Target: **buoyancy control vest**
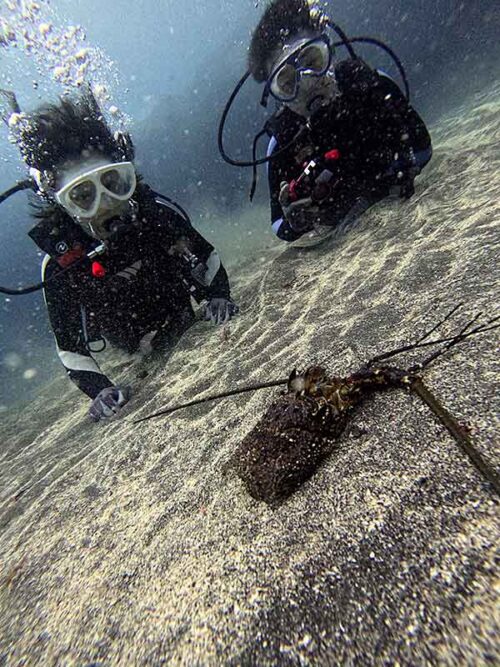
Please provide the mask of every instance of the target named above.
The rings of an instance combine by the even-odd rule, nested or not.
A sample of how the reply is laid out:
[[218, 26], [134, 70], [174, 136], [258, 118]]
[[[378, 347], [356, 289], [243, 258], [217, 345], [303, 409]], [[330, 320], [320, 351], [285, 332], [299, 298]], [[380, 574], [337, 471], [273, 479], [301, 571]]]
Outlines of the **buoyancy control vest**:
[[[338, 93], [328, 104], [320, 109], [309, 119], [302, 117], [286, 106], [281, 107], [267, 122], [265, 128], [268, 135], [276, 140], [278, 150], [297, 138], [285, 155], [285, 160], [307, 152], [307, 159], [316, 158], [325, 151], [340, 149], [341, 158], [339, 165], [342, 173], [382, 192], [393, 184], [379, 177], [396, 156], [403, 160], [407, 152], [407, 162], [410, 167], [412, 151], [418, 151], [430, 147], [431, 141], [427, 128], [392, 79], [384, 73], [373, 69], [360, 58], [341, 61], [335, 65], [335, 71]], [[407, 178], [413, 180], [410, 169]]]

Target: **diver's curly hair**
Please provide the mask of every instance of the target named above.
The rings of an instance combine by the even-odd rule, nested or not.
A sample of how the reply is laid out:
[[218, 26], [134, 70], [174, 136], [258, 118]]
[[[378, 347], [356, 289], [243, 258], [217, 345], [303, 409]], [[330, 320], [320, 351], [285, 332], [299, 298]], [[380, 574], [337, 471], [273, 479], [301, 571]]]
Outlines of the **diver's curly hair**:
[[85, 150], [97, 151], [107, 156], [120, 159], [121, 153], [110, 129], [106, 123], [93, 94], [89, 90], [77, 99], [62, 98], [58, 104], [44, 106], [28, 115], [19, 128], [19, 147], [23, 158], [27, 165], [35, 168], [42, 172], [51, 172], [61, 163], [67, 160], [78, 159]]
[[273, 51], [291, 37], [305, 30], [310, 30], [314, 32], [321, 31], [326, 16], [308, 0], [273, 0], [267, 8], [258, 25], [253, 33], [249, 49], [248, 67], [255, 80], [259, 83], [265, 81], [268, 75], [266, 62]]

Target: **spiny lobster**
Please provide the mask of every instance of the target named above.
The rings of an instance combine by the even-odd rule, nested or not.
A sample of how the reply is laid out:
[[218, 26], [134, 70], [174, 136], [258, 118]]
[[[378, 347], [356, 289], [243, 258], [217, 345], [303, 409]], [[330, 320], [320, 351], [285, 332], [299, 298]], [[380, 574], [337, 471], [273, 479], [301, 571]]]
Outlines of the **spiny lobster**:
[[[394, 388], [407, 388], [417, 394], [431, 409], [447, 428], [484, 477], [489, 481], [496, 492], [500, 494], [500, 476], [483, 458], [473, 445], [468, 434], [423, 383], [420, 375], [423, 370], [448, 350], [471, 336], [497, 328], [499, 316], [474, 327], [482, 313], [477, 315], [453, 336], [428, 341], [429, 336], [433, 333], [461, 307], [460, 303], [416, 342], [374, 357], [358, 371], [346, 377], [329, 376], [323, 367], [314, 366], [301, 373], [293, 370], [288, 379], [277, 380], [195, 400], [186, 404], [166, 409], [135, 422], [170, 413], [181, 408], [261, 388], [287, 384], [287, 390], [271, 403], [265, 414], [241, 442], [231, 460], [231, 464], [253, 497], [274, 505], [285, 499], [315, 472], [318, 466], [332, 451], [336, 441], [346, 426], [354, 408], [373, 392]], [[408, 351], [434, 345], [442, 346], [418, 363], [406, 369], [379, 364], [384, 360]]]

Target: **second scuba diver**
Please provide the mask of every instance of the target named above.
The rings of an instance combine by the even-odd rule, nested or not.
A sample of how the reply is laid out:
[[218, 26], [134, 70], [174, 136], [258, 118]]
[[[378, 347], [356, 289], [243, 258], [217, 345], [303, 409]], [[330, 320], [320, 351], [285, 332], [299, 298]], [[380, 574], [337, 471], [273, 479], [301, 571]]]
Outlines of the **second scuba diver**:
[[[252, 36], [248, 60], [249, 70], [233, 94], [225, 110], [219, 131], [219, 147], [225, 160], [237, 166], [254, 166], [267, 162], [271, 202], [271, 221], [273, 230], [279, 239], [303, 246], [316, 244], [331, 234], [334, 229], [346, 228], [367, 208], [393, 193], [408, 199], [414, 192], [414, 178], [432, 157], [431, 139], [423, 121], [409, 103], [407, 82], [402, 67], [394, 53], [384, 44], [372, 38], [347, 38], [341, 30], [307, 0], [274, 0], [268, 7]], [[277, 110], [254, 142], [254, 161], [245, 163], [233, 160], [225, 154], [222, 143], [224, 124], [230, 107], [241, 86], [249, 75], [264, 85], [261, 104], [266, 107], [270, 99], [275, 99]], [[390, 53], [398, 66], [406, 84], [406, 97], [388, 75], [369, 66], [356, 55], [352, 46], [356, 42], [367, 42], [380, 46]], [[335, 46], [347, 47], [350, 58], [333, 63], [334, 47], [327, 32], [328, 25], [342, 38]], [[270, 137], [267, 158], [255, 160], [256, 142], [265, 131]]]
[[[56, 340], [58, 354], [69, 376], [92, 401], [89, 413], [94, 422], [117, 414], [129, 399], [129, 388], [114, 384], [99, 368], [91, 353], [105, 345], [104, 337], [112, 344], [132, 354], [146, 342], [152, 349], [172, 345], [195, 320], [191, 299], [205, 303], [204, 318], [220, 325], [230, 319], [238, 310], [231, 298], [227, 275], [214, 248], [192, 226], [184, 211], [168, 199], [155, 193], [138, 177], [133, 162], [134, 150], [128, 133], [111, 133], [92, 94], [88, 93], [77, 100], [62, 99], [59, 105], [48, 106], [28, 115], [20, 115], [17, 132], [20, 150], [44, 203], [37, 208], [38, 223], [29, 234], [47, 254], [42, 265], [45, 298], [50, 321]], [[22, 182], [7, 194], [22, 189]]]

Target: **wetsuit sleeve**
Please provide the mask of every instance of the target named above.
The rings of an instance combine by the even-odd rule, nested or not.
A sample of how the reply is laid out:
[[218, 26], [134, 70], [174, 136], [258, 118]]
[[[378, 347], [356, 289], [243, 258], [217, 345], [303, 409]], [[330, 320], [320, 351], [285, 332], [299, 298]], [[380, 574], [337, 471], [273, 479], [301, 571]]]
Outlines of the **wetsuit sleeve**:
[[102, 389], [113, 386], [112, 382], [101, 372], [97, 364], [88, 351], [83, 340], [80, 305], [79, 300], [66, 275], [51, 280], [59, 269], [55, 261], [47, 257], [42, 266], [42, 280], [50, 282], [44, 287], [44, 294], [50, 323], [55, 337], [57, 353], [71, 380], [86, 394], [91, 398], [95, 398]]
[[371, 106], [375, 111], [377, 132], [380, 137], [384, 137], [384, 148], [373, 151], [373, 166], [379, 169], [376, 178], [380, 178], [380, 183], [387, 186], [396, 185], [400, 186], [401, 196], [408, 198], [414, 193], [414, 178], [430, 160], [432, 155], [431, 139], [425, 124], [419, 115], [406, 99], [397, 85], [388, 75], [379, 71], [377, 75], [377, 83], [371, 95], [372, 101]]
[[341, 151], [339, 166], [342, 179], [353, 179], [360, 187], [384, 197], [395, 183], [394, 176], [401, 172], [404, 179], [411, 181], [416, 172], [426, 164], [432, 154], [430, 136], [421, 118], [409, 103], [396, 83], [384, 72], [374, 70], [362, 61], [348, 59], [337, 64], [335, 72], [341, 95], [339, 102], [341, 113], [339, 117], [336, 104], [331, 107], [329, 120], [334, 133], [334, 139]]
[[196, 289], [192, 293], [197, 301], [219, 297], [230, 299], [230, 286], [226, 270], [222, 264], [217, 251], [186, 219], [169, 207], [165, 207], [162, 202], [157, 200], [161, 207], [168, 208], [169, 224], [163, 227], [166, 235], [165, 242], [169, 246], [172, 242], [172, 229], [176, 230], [174, 236], [177, 243], [181, 242], [194, 257], [192, 261], [191, 273]]
[[418, 113], [406, 99], [399, 87], [393, 79], [383, 71], [379, 70], [378, 72], [380, 86], [383, 92], [385, 101], [389, 101], [389, 113], [392, 114], [395, 124], [403, 128], [408, 132], [409, 138], [409, 143], [415, 152], [427, 150], [431, 148], [431, 137], [424, 122]]
[[412, 180], [431, 158], [432, 152], [430, 135], [421, 117], [409, 103], [394, 80], [383, 72], [374, 72], [375, 80], [365, 102], [367, 111], [372, 118], [371, 138], [366, 143], [369, 152], [363, 156], [368, 177], [391, 183], [396, 173], [403, 174], [402, 178]]
[[[271, 225], [274, 232], [278, 238], [289, 242], [297, 240], [302, 234], [298, 233], [291, 228], [284, 215], [283, 210], [279, 201], [280, 186], [282, 181], [290, 182], [290, 175], [287, 173], [286, 164], [293, 164], [293, 157], [287, 150], [285, 154], [278, 157], [278, 158], [267, 163], [269, 188], [270, 194], [271, 218]], [[267, 157], [271, 156], [278, 148], [276, 139], [272, 136], [267, 152]]]
[[190, 244], [194, 249], [194, 253], [206, 267], [206, 268], [200, 280], [201, 284], [201, 291], [206, 293], [206, 298], [223, 298], [230, 299], [230, 287], [227, 273], [221, 261], [217, 251], [198, 231], [191, 227]]

